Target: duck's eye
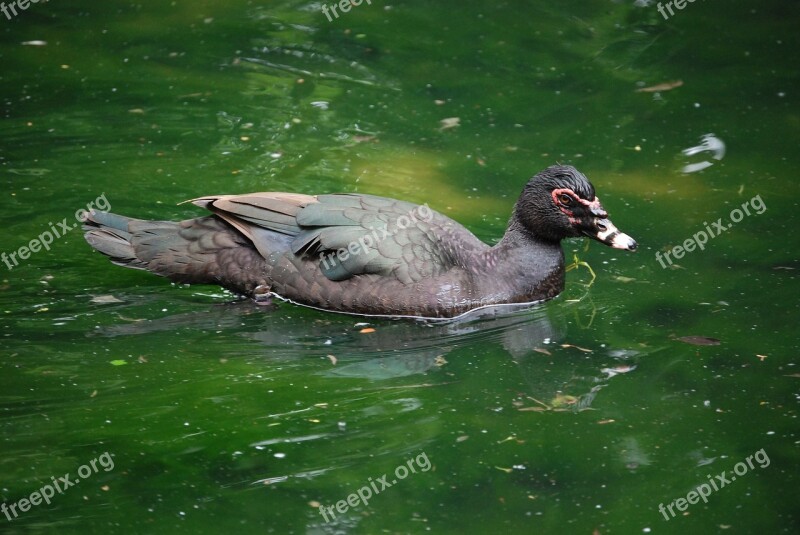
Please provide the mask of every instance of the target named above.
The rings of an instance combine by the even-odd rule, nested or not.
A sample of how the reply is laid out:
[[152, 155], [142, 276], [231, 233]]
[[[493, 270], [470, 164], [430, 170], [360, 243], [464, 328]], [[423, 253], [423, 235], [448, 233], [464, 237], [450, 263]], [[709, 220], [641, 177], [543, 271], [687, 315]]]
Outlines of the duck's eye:
[[572, 203], [572, 199], [568, 194], [562, 193], [559, 196], [559, 200], [562, 204], [566, 206], [570, 206]]

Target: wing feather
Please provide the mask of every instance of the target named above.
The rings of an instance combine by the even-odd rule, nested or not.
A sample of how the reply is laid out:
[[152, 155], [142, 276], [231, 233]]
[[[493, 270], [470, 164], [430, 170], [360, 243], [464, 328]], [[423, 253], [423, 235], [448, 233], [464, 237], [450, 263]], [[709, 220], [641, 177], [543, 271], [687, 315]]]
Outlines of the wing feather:
[[264, 257], [276, 253], [276, 246], [285, 249], [287, 253], [317, 261], [323, 273], [331, 280], [343, 280], [362, 274], [393, 274], [407, 283], [447, 270], [459, 263], [453, 252], [460, 244], [470, 247], [487, 247], [471, 234], [460, 232], [462, 244], [444, 243], [458, 224], [447, 217], [415, 204], [371, 195], [353, 194], [328, 194], [316, 196], [275, 192], [264, 192], [244, 195], [224, 195], [203, 197], [190, 201], [211, 211], [243, 233]]

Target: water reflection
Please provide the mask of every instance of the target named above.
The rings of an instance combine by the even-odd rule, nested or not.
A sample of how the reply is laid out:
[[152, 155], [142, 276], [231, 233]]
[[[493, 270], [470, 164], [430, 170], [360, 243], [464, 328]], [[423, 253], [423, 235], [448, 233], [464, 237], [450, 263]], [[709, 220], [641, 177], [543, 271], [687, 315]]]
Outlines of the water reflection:
[[[210, 306], [205, 310], [99, 328], [91, 334], [109, 337], [140, 336], [158, 332], [188, 329], [193, 332], [223, 332], [257, 343], [257, 349], [248, 348], [250, 354], [279, 365], [288, 362], [299, 365], [306, 363], [316, 375], [331, 379], [359, 379], [374, 382], [394, 381], [411, 376], [428, 376], [426, 380], [437, 382], [448, 381], [435, 375], [466, 353], [501, 355], [506, 354], [528, 389], [515, 403], [520, 410], [583, 410], [589, 408], [602, 388], [612, 379], [637, 369], [633, 363], [640, 355], [638, 351], [625, 348], [586, 348], [567, 343], [569, 330], [583, 331], [582, 321], [571, 317], [576, 314], [593, 320], [597, 311], [590, 300], [558, 301], [515, 307], [492, 307], [448, 321], [374, 318], [322, 313], [286, 304], [259, 305], [247, 300]], [[331, 365], [322, 370], [317, 365], [321, 359]], [[120, 313], [121, 318], [136, 314]]]

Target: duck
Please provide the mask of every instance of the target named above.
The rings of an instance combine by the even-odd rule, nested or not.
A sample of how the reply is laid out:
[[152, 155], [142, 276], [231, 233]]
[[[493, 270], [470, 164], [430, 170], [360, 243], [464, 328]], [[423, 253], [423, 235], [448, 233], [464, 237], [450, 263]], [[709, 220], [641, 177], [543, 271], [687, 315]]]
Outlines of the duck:
[[83, 226], [86, 242], [119, 266], [148, 271], [177, 283], [217, 285], [261, 303], [274, 298], [328, 311], [371, 316], [405, 316], [427, 318], [453, 318], [480, 307], [539, 302], [554, 298], [565, 289], [565, 263], [561, 240], [586, 237], [617, 249], [636, 251], [636, 241], [613, 225], [586, 176], [570, 165], [553, 165], [529, 178], [514, 206], [504, 236], [493, 245], [486, 244], [459, 223], [425, 205], [360, 193], [307, 194], [279, 192], [203, 196], [189, 201], [211, 214], [182, 221], [150, 221], [99, 211], [88, 212]]

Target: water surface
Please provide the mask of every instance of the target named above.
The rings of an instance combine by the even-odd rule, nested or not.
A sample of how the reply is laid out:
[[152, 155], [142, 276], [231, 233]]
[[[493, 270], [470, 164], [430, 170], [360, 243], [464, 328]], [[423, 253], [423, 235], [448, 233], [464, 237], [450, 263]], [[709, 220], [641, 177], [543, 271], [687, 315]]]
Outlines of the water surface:
[[[635, 255], [574, 239], [564, 250], [593, 267], [570, 271], [563, 296], [528, 310], [440, 324], [334, 315], [286, 304], [262, 308], [211, 286], [176, 286], [154, 276], [113, 266], [87, 246], [76, 228], [10, 268], [1, 263], [0, 500], [9, 507], [68, 473], [88, 477], [0, 525], [3, 533], [378, 533], [710, 533], [797, 532], [797, 272], [798, 64], [797, 3], [774, 1], [693, 2], [666, 20], [651, 2], [585, 0], [482, 3], [371, 0], [329, 22], [317, 2], [65, 2], [54, 0], [0, 19], [2, 252], [13, 253], [61, 222], [75, 228], [75, 212], [104, 195], [113, 211], [145, 219], [195, 218], [198, 208], [178, 202], [203, 195], [275, 190], [308, 193], [356, 191], [427, 203], [492, 243], [501, 237], [514, 201], [529, 175], [556, 162], [575, 165], [590, 177], [615, 224], [641, 244]], [[731, 227], [664, 268], [657, 258], [720, 219]], [[725, 142], [725, 156], [682, 154], [709, 133]], [[677, 501], [723, 474], [728, 483], [680, 512]], [[713, 337], [719, 345], [695, 345], [679, 340], [691, 336]], [[345, 501], [362, 488], [373, 489], [367, 503]], [[698, 173], [681, 173], [683, 166], [711, 162]], [[744, 203], [752, 212], [731, 222]]]

